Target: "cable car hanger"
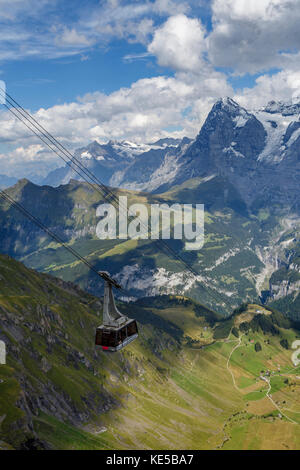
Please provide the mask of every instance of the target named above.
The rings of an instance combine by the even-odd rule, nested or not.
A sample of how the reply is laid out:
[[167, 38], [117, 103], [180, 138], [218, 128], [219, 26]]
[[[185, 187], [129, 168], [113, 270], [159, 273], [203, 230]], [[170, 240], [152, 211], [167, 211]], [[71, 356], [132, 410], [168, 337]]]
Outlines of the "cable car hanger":
[[[100, 191], [101, 195], [105, 197], [112, 205], [120, 203], [119, 202], [116, 195], [105, 185], [86, 167], [67, 149], [41, 125], [37, 120], [6, 92], [0, 89], [0, 94], [7, 101], [11, 108], [5, 103], [2, 105], [21, 122], [49, 148], [65, 162], [74, 171], [87, 183], [95, 190]], [[175, 259], [181, 263], [196, 277], [200, 274], [163, 240], [153, 240], [154, 243], [171, 258]], [[92, 185], [91, 181], [86, 180], [86, 175], [96, 186], [96, 187]], [[127, 211], [129, 209], [123, 209]], [[54, 149], [51, 145], [55, 147]], [[64, 157], [68, 159], [67, 161]], [[83, 172], [85, 176], [82, 175]]]
[[96, 346], [101, 346], [103, 351], [115, 352], [122, 349], [138, 337], [138, 330], [136, 321], [127, 317], [119, 312], [115, 304], [112, 287], [120, 288], [119, 284], [109, 276], [109, 273], [105, 272], [99, 272], [99, 275], [105, 279], [104, 297], [103, 304], [103, 324], [96, 329], [96, 338], [95, 342]]

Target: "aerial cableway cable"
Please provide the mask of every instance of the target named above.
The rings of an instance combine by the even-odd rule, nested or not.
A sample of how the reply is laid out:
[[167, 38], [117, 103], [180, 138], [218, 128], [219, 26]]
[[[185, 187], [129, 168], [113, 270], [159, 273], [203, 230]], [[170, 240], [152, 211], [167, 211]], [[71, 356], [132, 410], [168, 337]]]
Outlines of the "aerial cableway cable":
[[[53, 239], [67, 250], [75, 257], [80, 261], [84, 263], [87, 267], [99, 276], [105, 279], [106, 277], [104, 273], [98, 271], [86, 258], [82, 256], [74, 249], [64, 242], [61, 238], [45, 225], [37, 218], [32, 214], [23, 206], [12, 198], [6, 191], [0, 189], [0, 197], [4, 200], [8, 202], [11, 206], [15, 208], [35, 224]], [[117, 288], [121, 288], [120, 286]]]
[[19, 203], [9, 196], [5, 190], [0, 190], [0, 196], [3, 200], [8, 202], [11, 206], [15, 208], [40, 228], [53, 239], [67, 250], [96, 274], [104, 279], [105, 283], [103, 305], [103, 324], [96, 329], [95, 345], [102, 347], [103, 351], [115, 352], [119, 351], [136, 339], [138, 336], [138, 328], [136, 320], [129, 318], [120, 312], [116, 306], [112, 290], [113, 286], [119, 289], [124, 290], [115, 280], [110, 277], [109, 273], [105, 272], [97, 271], [94, 267], [85, 257], [81, 256], [78, 252], [68, 245], [56, 234], [33, 215]]
[[[120, 203], [116, 195], [92, 173], [54, 137], [33, 117], [6, 92], [6, 100], [11, 107], [4, 103], [3, 104], [8, 110], [44, 143], [49, 148], [57, 155], [74, 171], [87, 183], [95, 190], [100, 189], [101, 193], [112, 205]], [[153, 240], [156, 245], [161, 249], [164, 248], [164, 250], [168, 256], [175, 259], [186, 267], [195, 277], [199, 276], [198, 272], [165, 242], [161, 240]], [[148, 232], [148, 227], [140, 219], [140, 223]], [[84, 177], [87, 176], [96, 186], [96, 188]], [[128, 208], [122, 207], [122, 203], [120, 207], [124, 209], [128, 214]], [[80, 173], [81, 171], [85, 176]], [[64, 156], [61, 155], [62, 152]]]
[[[93, 188], [91, 189], [98, 191], [103, 196], [113, 204], [113, 200], [117, 205], [119, 201], [112, 191], [106, 186], [92, 173], [54, 137], [42, 126], [38, 122], [34, 117], [33, 117], [6, 92], [6, 99], [11, 106], [18, 114], [12, 111], [6, 104], [5, 107], [49, 148], [61, 158], [75, 172], [87, 183]], [[175, 259], [186, 267], [195, 277], [199, 276], [199, 273], [195, 271], [193, 267], [188, 263], [170, 247], [167, 243], [162, 240], [153, 240], [160, 250], [165, 251], [168, 257]], [[39, 132], [43, 135], [41, 136], [25, 122], [23, 118]], [[80, 172], [84, 173], [87, 177], [95, 183], [96, 187], [81, 174]], [[209, 295], [218, 303], [221, 299], [216, 299], [216, 297], [210, 293]], [[68, 160], [65, 159], [58, 151], [63, 153]], [[56, 147], [54, 148], [49, 145], [49, 142]], [[46, 142], [42, 136], [44, 136], [47, 140]], [[126, 212], [129, 209], [124, 208]], [[144, 225], [147, 230], [149, 228]], [[143, 225], [141, 220], [141, 226]]]
[[[52, 135], [27, 111], [13, 98], [7, 93], [0, 89], [0, 97], [5, 98], [10, 107], [6, 103], [2, 103], [7, 109], [13, 115], [48, 147], [52, 151], [58, 156], [79, 176], [94, 190], [95, 190], [108, 201], [118, 210], [118, 206], [128, 213], [128, 208], [122, 205], [115, 194], [105, 185], [87, 168], [65, 147]], [[196, 278], [200, 275], [192, 266], [177, 253], [163, 240], [158, 240], [152, 240], [159, 250], [163, 251], [169, 258], [174, 259], [183, 265]], [[222, 297], [218, 299], [210, 292], [208, 296], [212, 297], [217, 304], [225, 301]], [[148, 231], [148, 227], [140, 219], [140, 225]]]
[[[116, 307], [112, 290], [112, 286], [124, 290], [116, 280], [112, 279], [107, 272], [99, 271], [84, 257], [66, 243], [56, 234], [20, 204], [11, 197], [6, 191], [2, 190], [0, 193], [0, 197], [9, 203], [35, 224], [54, 240], [62, 246], [81, 262], [82, 262], [93, 272], [104, 279], [105, 283], [103, 306], [103, 324], [97, 328], [95, 343], [97, 346], [101, 346], [104, 351], [109, 351], [113, 352], [118, 351], [133, 341], [138, 337], [138, 329], [136, 320], [131, 319], [122, 314]], [[94, 175], [73, 155], [61, 144], [23, 108], [11, 97], [6, 93], [4, 97], [10, 106], [5, 103], [3, 103], [6, 108], [50, 149], [57, 155], [90, 186], [97, 191], [115, 207], [120, 202], [115, 194]], [[175, 259], [181, 263], [197, 278], [198, 274], [188, 263], [162, 240], [154, 240], [160, 249], [167, 252], [168, 256]], [[140, 219], [140, 226], [144, 225]], [[127, 206], [125, 210], [128, 215]], [[145, 226], [147, 231], [149, 226]]]

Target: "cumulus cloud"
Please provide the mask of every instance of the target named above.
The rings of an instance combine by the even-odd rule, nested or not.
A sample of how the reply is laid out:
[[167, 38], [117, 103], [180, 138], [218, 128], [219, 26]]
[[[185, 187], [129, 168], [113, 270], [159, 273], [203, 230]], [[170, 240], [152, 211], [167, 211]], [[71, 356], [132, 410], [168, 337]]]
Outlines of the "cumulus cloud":
[[[216, 99], [224, 95], [232, 95], [233, 91], [227, 83], [225, 75], [208, 69], [195, 79], [188, 72], [181, 72], [172, 77], [161, 76], [139, 80], [127, 88], [123, 88], [110, 94], [106, 94], [98, 92], [86, 95], [74, 102], [56, 106], [46, 109], [41, 108], [33, 115], [37, 120], [71, 150], [95, 140], [102, 142], [112, 139], [117, 140], [130, 139], [137, 142], [144, 142], [153, 141], [166, 136], [182, 137], [186, 135], [193, 138], [198, 132], [211, 106]], [[31, 152], [36, 153], [37, 161], [40, 157], [54, 167], [62, 164], [47, 148], [43, 148], [43, 154], [40, 148], [34, 146], [40, 142], [24, 126], [7, 112], [1, 112], [0, 117], [0, 140], [7, 144], [15, 144], [24, 149], [24, 154], [20, 151], [18, 155], [26, 162], [32, 162], [34, 158]], [[18, 156], [12, 151], [10, 156], [11, 162]], [[30, 168], [31, 172], [34, 162]]]
[[[188, 70], [201, 66], [201, 56], [206, 52], [212, 64], [218, 67], [231, 67], [235, 73], [253, 73], [265, 71], [272, 67], [298, 67], [300, 44], [299, 22], [300, 18], [300, 0], [211, 0], [212, 30], [204, 41], [205, 31], [195, 12], [205, 8], [207, 17], [207, 1], [158, 0], [127, 1], [107, 0], [89, 6], [78, 4], [74, 5], [73, 17], [65, 17], [63, 8], [55, 8], [55, 0], [41, 0], [37, 3], [32, 0], [2, 0], [0, 4], [0, 60], [19, 59], [40, 56], [52, 58], [84, 53], [95, 45], [104, 45], [116, 37], [143, 44], [158, 58], [158, 63], [164, 66]], [[161, 26], [161, 18], [167, 18], [166, 22]], [[35, 20], [38, 27], [33, 27]]]
[[284, 70], [272, 75], [265, 74], [260, 76], [256, 79], [255, 87], [249, 88], [245, 88], [236, 93], [235, 98], [241, 105], [255, 109], [265, 106], [267, 102], [271, 100], [289, 102], [300, 102], [300, 70], [296, 71], [290, 70]]
[[40, 144], [29, 144], [31, 145], [18, 147], [11, 151], [4, 153], [6, 154], [0, 153], [0, 157], [1, 173], [18, 178], [28, 177], [29, 178], [44, 177], [59, 163], [57, 159], [53, 158], [56, 160], [56, 164], [49, 152]]
[[210, 60], [215, 66], [224, 67], [231, 67], [235, 73], [255, 73], [265, 71], [271, 68], [280, 68], [297, 65], [300, 56], [295, 55], [300, 49], [300, 31], [299, 27], [300, 17], [300, 0], [214, 0], [212, 4], [213, 15], [212, 19], [213, 29], [208, 39], [208, 51]]
[[198, 71], [203, 64], [202, 56], [205, 50], [205, 41], [204, 36], [205, 32], [200, 21], [197, 19], [188, 18], [186, 15], [180, 14], [169, 18], [162, 26], [155, 31], [153, 39], [148, 47], [148, 51], [156, 56], [160, 65], [170, 67], [176, 70]]

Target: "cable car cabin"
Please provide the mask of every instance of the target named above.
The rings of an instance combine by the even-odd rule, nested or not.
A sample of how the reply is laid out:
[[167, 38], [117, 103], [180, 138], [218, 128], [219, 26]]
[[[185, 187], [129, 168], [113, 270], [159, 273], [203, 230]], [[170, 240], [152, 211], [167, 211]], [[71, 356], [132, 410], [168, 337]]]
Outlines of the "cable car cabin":
[[114, 281], [105, 274], [107, 273], [101, 273], [104, 274], [105, 284], [103, 306], [103, 324], [96, 329], [96, 338], [95, 342], [96, 346], [101, 346], [103, 351], [108, 351], [115, 352], [120, 350], [126, 346], [138, 337], [138, 330], [136, 321], [125, 316], [119, 312], [115, 304], [112, 287]]
[[129, 319], [125, 324], [125, 325], [119, 328], [102, 325], [96, 329], [96, 345], [101, 346], [103, 351], [108, 351], [115, 352], [120, 350], [131, 342], [138, 337], [138, 330], [136, 321]]

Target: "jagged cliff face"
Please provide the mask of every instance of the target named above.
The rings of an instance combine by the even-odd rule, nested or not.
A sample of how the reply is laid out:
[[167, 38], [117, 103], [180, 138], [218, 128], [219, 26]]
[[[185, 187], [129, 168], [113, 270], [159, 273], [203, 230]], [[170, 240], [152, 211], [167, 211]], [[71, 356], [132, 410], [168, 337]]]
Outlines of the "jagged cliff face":
[[[82, 160], [84, 164], [106, 184], [131, 189], [136, 189], [154, 192], [162, 192], [177, 184], [196, 176], [207, 177], [218, 176], [225, 177], [237, 190], [248, 206], [252, 206], [256, 209], [270, 203], [274, 204], [299, 206], [300, 146], [300, 137], [299, 104], [290, 105], [282, 103], [271, 102], [265, 108], [258, 110], [246, 110], [228, 97], [218, 101], [213, 107], [195, 140], [184, 139], [180, 141], [173, 139], [164, 139], [153, 144], [139, 145], [128, 142], [110, 142], [105, 145], [100, 145], [96, 142], [76, 151], [76, 157]], [[45, 184], [56, 185], [69, 182], [70, 178], [78, 179], [78, 175], [68, 167], [54, 171], [45, 181]]]
[[219, 100], [213, 107], [196, 139], [180, 159], [181, 170], [176, 179], [184, 180], [189, 176], [216, 174], [226, 177], [237, 189], [247, 205], [255, 209], [268, 205], [292, 205], [299, 206], [299, 190], [300, 162], [299, 155], [300, 131], [299, 112], [298, 107], [287, 107], [289, 111], [282, 105], [276, 108], [270, 106], [258, 111], [249, 112], [230, 99]]
[[267, 293], [269, 302], [277, 308], [283, 310], [291, 317], [297, 319], [299, 318], [300, 305], [300, 255], [299, 247], [300, 243], [299, 236], [299, 231], [297, 231], [295, 236], [285, 236], [281, 242], [281, 249], [279, 253], [279, 257], [280, 263], [276, 270], [274, 270], [269, 280], [269, 288]]
[[[225, 99], [217, 102], [212, 109], [207, 118], [196, 139], [182, 157], [184, 161], [184, 174], [180, 174], [180, 178], [187, 179], [188, 174], [199, 175], [217, 174], [230, 177], [234, 174], [236, 178], [240, 178], [249, 177], [251, 173], [257, 168], [257, 159], [264, 147], [266, 138], [266, 132], [263, 126], [254, 115], [249, 113], [230, 99]], [[232, 177], [235, 184], [238, 183]]]

